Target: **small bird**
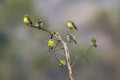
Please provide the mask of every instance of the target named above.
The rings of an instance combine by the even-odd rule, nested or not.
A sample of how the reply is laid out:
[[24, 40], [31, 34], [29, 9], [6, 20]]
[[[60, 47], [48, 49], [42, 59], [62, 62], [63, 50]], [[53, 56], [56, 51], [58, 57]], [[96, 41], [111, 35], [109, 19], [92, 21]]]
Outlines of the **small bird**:
[[65, 64], [65, 59], [60, 59], [59, 62], [59, 67], [63, 68], [64, 67], [66, 63]]
[[95, 47], [97, 47], [96, 40], [96, 39], [92, 37], [90, 42], [90, 46], [93, 47], [97, 48]]
[[67, 34], [67, 41], [68, 39], [69, 43], [74, 42], [76, 45], [77, 43], [77, 41], [76, 41], [74, 36], [70, 33]]
[[43, 27], [43, 22], [41, 20], [37, 19], [37, 21], [35, 25], [37, 27], [40, 29]]
[[55, 45], [55, 43], [53, 39], [50, 39], [48, 42], [49, 52], [52, 48], [53, 50], [53, 48]]
[[72, 30], [73, 28], [77, 30], [78, 30], [78, 29], [75, 24], [71, 21], [68, 21], [67, 26], [68, 28]]
[[32, 22], [28, 15], [25, 15], [24, 18], [24, 20], [23, 20], [26, 25], [31, 26], [32, 26]]

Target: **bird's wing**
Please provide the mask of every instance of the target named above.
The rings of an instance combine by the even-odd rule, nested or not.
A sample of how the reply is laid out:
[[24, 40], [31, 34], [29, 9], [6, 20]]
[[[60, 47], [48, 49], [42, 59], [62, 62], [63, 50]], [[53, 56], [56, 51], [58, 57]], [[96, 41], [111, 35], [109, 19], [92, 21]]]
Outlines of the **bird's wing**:
[[75, 29], [77, 30], [78, 29], [74, 23], [72, 22], [71, 22]]
[[32, 22], [30, 18], [28, 16], [28, 19], [31, 25], [32, 25]]

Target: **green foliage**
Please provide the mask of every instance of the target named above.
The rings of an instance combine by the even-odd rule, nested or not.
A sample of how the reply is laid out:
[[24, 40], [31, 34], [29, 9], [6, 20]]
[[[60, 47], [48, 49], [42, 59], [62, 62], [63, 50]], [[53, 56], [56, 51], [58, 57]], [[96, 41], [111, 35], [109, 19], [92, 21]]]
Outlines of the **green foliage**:
[[1, 11], [0, 16], [0, 24], [3, 26], [14, 25], [20, 22], [22, 18], [22, 17], [25, 13], [29, 13], [32, 14], [33, 9], [31, 5], [32, 5], [31, 1], [29, 0], [6, 0], [2, 6], [1, 4], [0, 11]]
[[41, 56], [43, 57], [39, 57], [33, 60], [32, 64], [34, 69], [35, 69], [39, 70], [44, 68], [47, 67], [50, 62], [50, 61], [47, 57]]
[[96, 27], [98, 26], [96, 25], [101, 25], [105, 23], [109, 20], [109, 16], [108, 11], [104, 10], [101, 10], [97, 12], [93, 20], [91, 21], [93, 26]]

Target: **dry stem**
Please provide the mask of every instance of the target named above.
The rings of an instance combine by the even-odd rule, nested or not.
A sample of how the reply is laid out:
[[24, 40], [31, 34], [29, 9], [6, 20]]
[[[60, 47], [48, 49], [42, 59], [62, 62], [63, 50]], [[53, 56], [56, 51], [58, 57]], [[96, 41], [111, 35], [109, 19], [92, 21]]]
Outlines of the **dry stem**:
[[[57, 32], [50, 32], [49, 30], [42, 28], [39, 30], [42, 30], [49, 33], [49, 34], [53, 35], [56, 39], [62, 43], [65, 54], [66, 62], [69, 75], [69, 80], [74, 80], [73, 73], [72, 72], [72, 68], [70, 63], [70, 59], [69, 50], [67, 44], [68, 43], [65, 43], [63, 39], [61, 37]], [[39, 28], [35, 26], [31, 26], [32, 27], [37, 28], [40, 29]]]

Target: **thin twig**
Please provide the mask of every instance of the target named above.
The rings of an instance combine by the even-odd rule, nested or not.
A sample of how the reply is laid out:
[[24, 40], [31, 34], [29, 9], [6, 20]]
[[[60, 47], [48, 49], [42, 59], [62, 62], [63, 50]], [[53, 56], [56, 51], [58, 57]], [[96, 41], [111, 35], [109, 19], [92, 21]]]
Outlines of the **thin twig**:
[[89, 48], [81, 55], [73, 62], [71, 66], [73, 67], [78, 60], [83, 56], [87, 61], [89, 63], [88, 59], [86, 59], [86, 56], [84, 56], [87, 52], [88, 54], [88, 50], [89, 51], [91, 47], [87, 47]]
[[59, 64], [59, 60], [54, 52], [53, 53], [53, 54]]
[[88, 64], [89, 66], [90, 64], [90, 63], [88, 59], [84, 54], [83, 57], [84, 57]]
[[66, 55], [60, 50], [65, 49], [63, 48], [55, 48], [51, 50], [50, 53], [52, 53], [58, 51], [64, 56]]
[[[58, 50], [64, 57], [65, 55], [59, 48]], [[63, 49], [64, 49], [64, 48], [63, 47]]]
[[64, 49], [65, 48], [56, 48], [50, 51], [52, 51], [53, 52]]

